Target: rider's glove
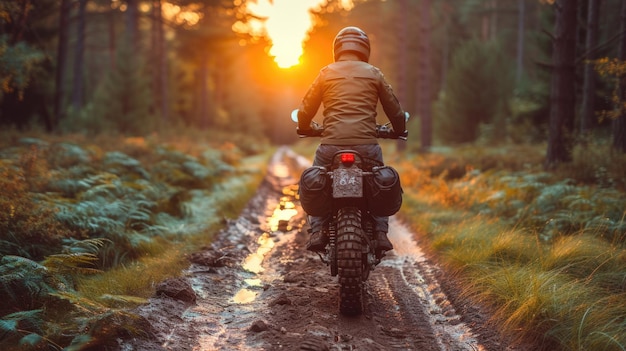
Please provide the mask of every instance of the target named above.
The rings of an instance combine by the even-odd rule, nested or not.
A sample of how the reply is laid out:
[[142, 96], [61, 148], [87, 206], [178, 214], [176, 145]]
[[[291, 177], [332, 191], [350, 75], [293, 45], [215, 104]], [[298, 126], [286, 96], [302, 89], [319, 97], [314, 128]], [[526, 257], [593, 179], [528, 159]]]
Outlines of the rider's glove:
[[404, 139], [408, 136], [408, 132], [409, 131], [405, 130], [401, 133], [398, 133], [394, 131], [392, 127], [388, 125], [378, 125], [377, 128], [377, 137], [379, 138], [394, 139]]
[[391, 134], [389, 133], [393, 130], [387, 125], [378, 125], [376, 126], [377, 138], [389, 138]]
[[399, 139], [406, 139], [408, 136], [408, 130], [405, 130], [401, 133], [395, 133], [395, 137]]
[[297, 134], [301, 136], [321, 136], [323, 129], [320, 125], [314, 122], [312, 122], [309, 129], [300, 129], [299, 126], [296, 130]]

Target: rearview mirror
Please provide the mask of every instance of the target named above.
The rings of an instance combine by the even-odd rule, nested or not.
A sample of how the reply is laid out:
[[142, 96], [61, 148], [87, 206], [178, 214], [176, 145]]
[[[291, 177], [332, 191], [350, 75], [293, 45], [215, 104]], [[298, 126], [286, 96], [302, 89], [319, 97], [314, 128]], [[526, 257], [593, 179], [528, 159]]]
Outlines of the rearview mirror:
[[294, 109], [291, 113], [291, 117], [292, 121], [297, 123], [298, 121], [298, 111], [299, 111], [298, 109]]

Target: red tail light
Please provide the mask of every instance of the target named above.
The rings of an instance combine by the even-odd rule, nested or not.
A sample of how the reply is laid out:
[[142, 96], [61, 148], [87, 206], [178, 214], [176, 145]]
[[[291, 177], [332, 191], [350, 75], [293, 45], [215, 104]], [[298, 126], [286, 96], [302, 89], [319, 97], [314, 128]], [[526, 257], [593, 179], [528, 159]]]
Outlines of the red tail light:
[[352, 153], [343, 153], [340, 155], [342, 164], [348, 166], [352, 165], [355, 161], [355, 155]]

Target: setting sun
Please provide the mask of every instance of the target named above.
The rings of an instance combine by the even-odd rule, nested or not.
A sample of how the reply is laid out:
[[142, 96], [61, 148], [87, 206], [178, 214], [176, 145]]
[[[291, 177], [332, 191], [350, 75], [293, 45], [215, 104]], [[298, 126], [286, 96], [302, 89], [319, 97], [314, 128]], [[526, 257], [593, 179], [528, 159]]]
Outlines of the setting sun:
[[[272, 43], [268, 53], [281, 68], [288, 68], [298, 64], [303, 51], [303, 43], [308, 38], [308, 34], [313, 26], [313, 18], [310, 11], [327, 2], [327, 0], [259, 0], [255, 2], [250, 2], [247, 6], [248, 13], [257, 17], [249, 20], [243, 31], [255, 36], [267, 36]], [[352, 8], [352, 0], [344, 0], [340, 2], [344, 8]], [[237, 31], [241, 31], [239, 24]]]

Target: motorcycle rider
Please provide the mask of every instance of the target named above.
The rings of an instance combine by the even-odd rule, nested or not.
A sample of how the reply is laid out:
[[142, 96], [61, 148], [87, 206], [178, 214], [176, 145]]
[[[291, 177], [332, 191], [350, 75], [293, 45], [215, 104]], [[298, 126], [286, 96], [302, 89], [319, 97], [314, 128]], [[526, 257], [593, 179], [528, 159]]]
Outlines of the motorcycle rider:
[[[316, 151], [313, 166], [324, 166], [330, 164], [333, 154], [339, 150], [348, 149], [354, 150], [366, 157], [383, 163], [382, 149], [378, 143], [376, 125], [377, 105], [379, 100], [393, 128], [395, 136], [407, 136], [405, 113], [393, 91], [378, 68], [368, 63], [370, 55], [370, 42], [366, 33], [358, 27], [350, 26], [340, 30], [334, 39], [333, 48], [334, 62], [322, 68], [305, 95], [298, 110], [298, 124], [297, 133], [301, 135], [314, 136], [321, 135], [321, 141]], [[312, 234], [306, 248], [311, 251], [323, 251], [329, 240], [324, 224], [330, 219], [325, 217], [308, 216]], [[378, 251], [392, 250], [393, 246], [387, 237], [388, 225], [388, 217], [375, 217], [375, 236]], [[322, 102], [324, 106], [322, 129], [311, 122]]]

